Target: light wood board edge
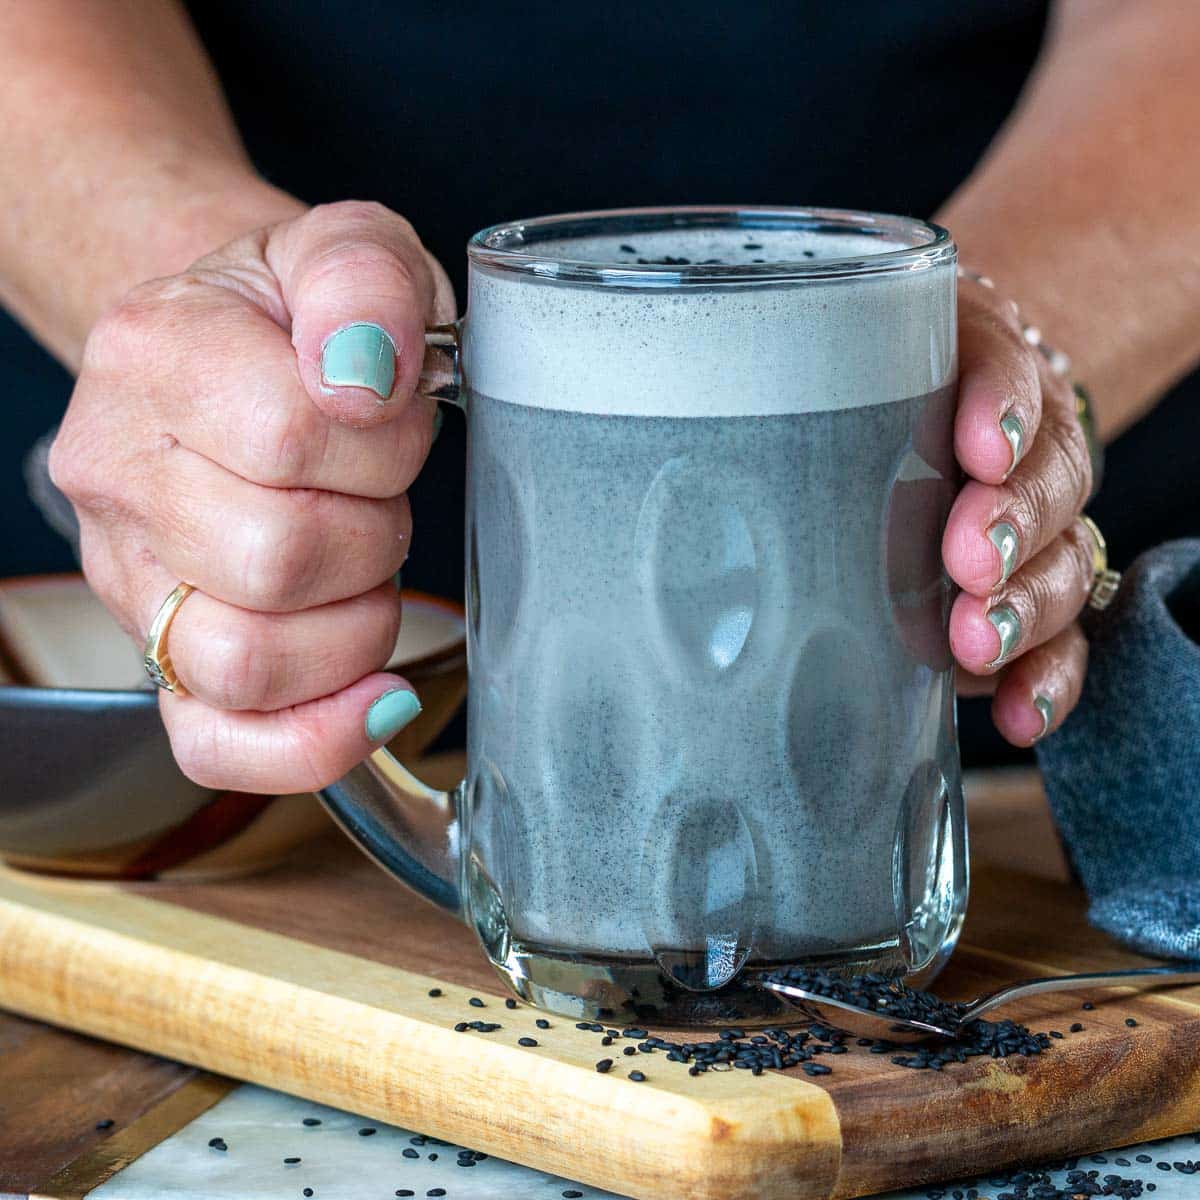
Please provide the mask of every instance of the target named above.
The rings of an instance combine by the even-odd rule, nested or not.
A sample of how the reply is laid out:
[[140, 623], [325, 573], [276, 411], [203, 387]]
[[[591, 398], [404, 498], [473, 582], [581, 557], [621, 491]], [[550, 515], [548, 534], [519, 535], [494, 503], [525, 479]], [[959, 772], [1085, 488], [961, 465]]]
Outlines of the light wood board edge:
[[190, 1080], [127, 1126], [102, 1141], [60, 1170], [37, 1190], [29, 1193], [29, 1200], [82, 1200], [92, 1191], [205, 1112], [238, 1085], [235, 1081], [205, 1073]]
[[[764, 1199], [823, 1200], [833, 1192], [840, 1171], [841, 1141], [837, 1112], [826, 1090], [790, 1076], [751, 1078], [744, 1071], [706, 1076], [700, 1089], [681, 1069], [636, 1085], [620, 1073], [597, 1074], [595, 1040], [559, 1018], [553, 1039], [535, 1029], [533, 1009], [501, 1010], [504, 1035], [457, 1034], [450, 1027], [467, 1010], [468, 989], [117, 890], [104, 884], [25, 879], [0, 871], [0, 1007], [432, 1135], [644, 1200], [723, 1200], [751, 1193]], [[516, 1036], [528, 1033], [547, 1043], [535, 1050], [515, 1046]], [[426, 994], [435, 983], [446, 993], [438, 1000]]]

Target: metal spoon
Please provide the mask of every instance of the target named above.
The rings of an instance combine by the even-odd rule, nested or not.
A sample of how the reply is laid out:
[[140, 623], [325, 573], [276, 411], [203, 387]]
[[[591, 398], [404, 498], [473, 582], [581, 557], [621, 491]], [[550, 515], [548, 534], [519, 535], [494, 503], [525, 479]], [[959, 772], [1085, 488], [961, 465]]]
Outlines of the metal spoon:
[[869, 1037], [901, 1044], [933, 1037], [955, 1039], [961, 1026], [1010, 1001], [1042, 993], [1103, 987], [1149, 984], [1169, 979], [1176, 985], [1200, 982], [1200, 965], [1183, 965], [1078, 974], [1019, 981], [975, 999], [952, 1022], [948, 1015], [944, 1025], [913, 1019], [903, 1019], [819, 994], [794, 985], [765, 980], [761, 986], [781, 996], [810, 1020], [858, 1037]]

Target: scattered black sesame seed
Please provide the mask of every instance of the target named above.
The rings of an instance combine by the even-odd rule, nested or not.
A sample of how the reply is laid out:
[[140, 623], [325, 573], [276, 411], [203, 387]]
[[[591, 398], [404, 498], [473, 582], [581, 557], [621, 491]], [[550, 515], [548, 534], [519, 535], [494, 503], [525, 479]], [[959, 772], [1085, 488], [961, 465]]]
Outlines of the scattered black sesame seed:
[[595, 1070], [599, 1073], [606, 1073], [610, 1071], [613, 1065], [613, 1060], [608, 1058], [597, 1061], [595, 1065]]
[[426, 1197], [441, 1197], [446, 1195], [446, 1189], [439, 1187], [435, 1187], [426, 1192]]
[[743, 249], [748, 250], [759, 250], [763, 248], [762, 243], [752, 242], [743, 243]]
[[437, 998], [443, 995], [442, 989], [435, 987], [428, 991], [428, 997]]
[[418, 1159], [420, 1156], [416, 1150], [411, 1148], [405, 1148], [402, 1152], [402, 1156], [409, 1159]]
[[511, 997], [504, 1000], [505, 1007], [510, 1010], [515, 1010], [517, 1007], [517, 1001]]
[[299, 1157], [294, 1156], [290, 1157], [286, 1157], [282, 1160], [285, 1165], [295, 1165], [301, 1163], [302, 1159]]
[[454, 1025], [454, 1032], [465, 1032], [470, 1028], [467, 1022], [459, 1022]]
[[311, 1197], [315, 1194], [311, 1187], [305, 1187], [302, 1191], [302, 1195], [306, 1197]]
[[1093, 1011], [1095, 1007], [1094, 1002], [1086, 1001], [1082, 1003], [1081, 1007], [1083, 1011]]
[[357, 1132], [360, 1137], [366, 1137], [373, 1136], [378, 1131], [373, 1127], [362, 1127]]
[[631, 244], [624, 243], [619, 246], [619, 251], [630, 254], [637, 254], [636, 250]]
[[1132, 1165], [1129, 1159], [1122, 1157], [1116, 1157], [1114, 1160], [1115, 1165], [1124, 1167], [1128, 1167]]
[[535, 1022], [536, 1027], [543, 1030], [549, 1029], [551, 1027], [549, 1021], [543, 1018], [537, 1018]]
[[470, 1006], [479, 1008], [486, 1007], [484, 1002], [480, 997], [475, 996], [469, 998], [468, 1002]]
[[1069, 1032], [1074, 1033], [1082, 1032], [1084, 1030], [1084, 1026], [1078, 1022], [1070, 1024]]
[[1151, 1156], [1143, 1153], [1137, 1155], [1135, 1160], [1139, 1163], [1150, 1163], [1153, 1161]]
[[1134, 1028], [1138, 1026], [1138, 1022], [1134, 1018], [1130, 1017], [1125, 1019], [1125, 1024], [1127, 1027]]
[[624, 1037], [640, 1040], [644, 1040], [649, 1036], [646, 1030], [635, 1027], [628, 1027], [621, 1031]]
[[576, 1029], [583, 1031], [591, 1031], [591, 1022], [578, 1022], [575, 1026]]
[[1054, 1030], [1050, 1030], [1048, 1035], [1052, 1038], [1057, 1039], [1063, 1039], [1064, 1035], [1060, 1031]]
[[96, 1131], [105, 1131], [113, 1128], [115, 1121], [109, 1117], [96, 1123], [95, 1128]]
[[415, 1195], [414, 1190], [401, 1188], [396, 1190], [394, 1194], [398, 1197], [411, 1197]]
[[579, 1200], [579, 1198], [583, 1196], [583, 1192], [575, 1189], [566, 1189], [560, 1193], [564, 1200]]
[[631, 1081], [638, 1082], [645, 1081], [646, 1077], [644, 1073], [639, 1070], [634, 1070], [629, 1073], [628, 1077]]
[[625, 1047], [623, 1050], [623, 1054], [626, 1056], [635, 1056], [638, 1052], [636, 1047]]
[[601, 1046], [609, 1046], [613, 1044], [614, 1039], [605, 1035], [601, 1040]]
[[518, 1045], [525, 1047], [537, 1047], [539, 1044], [535, 1038], [525, 1036], [518, 1039]]
[[302, 1124], [307, 1127], [313, 1127], [321, 1125], [322, 1123], [321, 1119], [313, 1117], [307, 1117], [302, 1120]]
[[427, 1157], [428, 1161], [432, 1162], [436, 1162], [438, 1159], [438, 1154], [435, 1152], [431, 1152]]
[[208, 1141], [208, 1146], [213, 1149], [223, 1152], [228, 1151], [228, 1146], [224, 1139], [220, 1137], [214, 1137]]
[[808, 249], [802, 251], [803, 257], [811, 259], [815, 257], [815, 251]]

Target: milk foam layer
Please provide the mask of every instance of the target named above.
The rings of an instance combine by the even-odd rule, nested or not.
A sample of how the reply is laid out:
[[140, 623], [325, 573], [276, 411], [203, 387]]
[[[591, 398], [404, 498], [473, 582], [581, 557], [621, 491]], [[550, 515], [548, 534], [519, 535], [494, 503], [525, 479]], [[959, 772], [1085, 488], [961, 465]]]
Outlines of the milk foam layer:
[[[464, 345], [464, 367], [470, 389], [513, 403], [544, 409], [618, 415], [704, 417], [836, 411], [929, 393], [948, 383], [955, 369], [953, 262], [898, 271], [781, 283], [690, 284], [667, 271], [651, 286], [618, 286], [566, 282], [472, 264]], [[866, 235], [740, 229], [671, 231], [542, 242], [531, 248], [543, 259], [565, 258], [636, 267], [638, 257], [660, 262], [668, 256], [698, 262], [715, 257], [729, 263], [811, 263], [903, 249], [902, 245]]]

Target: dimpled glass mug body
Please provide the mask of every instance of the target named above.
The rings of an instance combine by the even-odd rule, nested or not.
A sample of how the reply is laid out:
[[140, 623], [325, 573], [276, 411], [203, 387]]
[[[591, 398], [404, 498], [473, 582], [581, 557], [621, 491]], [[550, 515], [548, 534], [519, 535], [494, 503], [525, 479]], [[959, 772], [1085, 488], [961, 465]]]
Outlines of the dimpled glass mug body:
[[967, 896], [965, 835], [947, 624], [951, 591], [940, 561], [941, 534], [958, 482], [952, 442], [956, 358], [955, 248], [944, 230], [912, 220], [836, 210], [676, 209], [578, 214], [496, 226], [471, 239], [468, 313], [459, 326], [430, 331], [424, 390], [464, 405], [468, 423], [469, 775], [452, 794], [425, 789], [381, 750], [323, 795], [335, 818], [384, 868], [472, 925], [493, 964], [521, 998], [570, 1016], [702, 1024], [772, 1020], [780, 1010], [755, 981], [777, 964], [801, 963], [929, 980], [957, 939]]

